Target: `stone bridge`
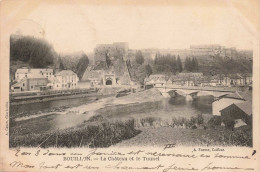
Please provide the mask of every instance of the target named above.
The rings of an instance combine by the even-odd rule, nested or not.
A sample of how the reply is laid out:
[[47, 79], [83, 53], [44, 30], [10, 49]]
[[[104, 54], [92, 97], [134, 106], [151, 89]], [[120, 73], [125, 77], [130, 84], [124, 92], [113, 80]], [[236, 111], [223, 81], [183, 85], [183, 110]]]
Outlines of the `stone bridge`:
[[235, 92], [236, 90], [232, 88], [211, 87], [156, 87], [162, 94], [165, 97], [172, 97], [176, 95], [176, 93], [185, 97], [189, 100], [192, 100], [197, 97], [202, 96], [213, 96], [215, 100], [222, 96], [230, 94]]

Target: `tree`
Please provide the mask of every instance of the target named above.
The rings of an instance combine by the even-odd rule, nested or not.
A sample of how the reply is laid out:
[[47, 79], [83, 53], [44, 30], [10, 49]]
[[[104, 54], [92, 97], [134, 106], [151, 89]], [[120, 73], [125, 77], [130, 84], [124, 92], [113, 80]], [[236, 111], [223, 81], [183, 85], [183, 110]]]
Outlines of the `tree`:
[[86, 54], [83, 54], [78, 63], [76, 69], [76, 73], [78, 76], [80, 80], [81, 80], [81, 79], [87, 68], [89, 63], [89, 60]]
[[192, 70], [192, 62], [190, 58], [188, 57], [186, 57], [185, 61], [185, 65], [184, 66], [185, 70], [190, 71]]
[[60, 64], [59, 69], [61, 70], [65, 70], [65, 68], [62, 61], [60, 59]]
[[196, 71], [199, 71], [199, 64], [197, 60], [197, 58], [195, 58], [195, 67]]
[[150, 65], [149, 64], [145, 66], [146, 74], [148, 77], [152, 74], [152, 69]]
[[140, 50], [136, 53], [135, 59], [136, 63], [140, 65], [142, 65], [144, 62], [144, 58]]
[[177, 68], [178, 72], [182, 72], [183, 69], [181, 60], [178, 54], [177, 59]]
[[13, 60], [18, 60], [27, 63], [32, 67], [37, 68], [42, 68], [47, 67], [54, 64], [54, 58], [56, 58], [56, 54], [52, 46], [46, 41], [42, 39], [37, 39], [33, 37], [27, 36], [23, 36], [11, 35], [10, 38], [10, 59]]
[[193, 56], [191, 63], [191, 69], [192, 73], [194, 71], [196, 71], [196, 62], [194, 57]]

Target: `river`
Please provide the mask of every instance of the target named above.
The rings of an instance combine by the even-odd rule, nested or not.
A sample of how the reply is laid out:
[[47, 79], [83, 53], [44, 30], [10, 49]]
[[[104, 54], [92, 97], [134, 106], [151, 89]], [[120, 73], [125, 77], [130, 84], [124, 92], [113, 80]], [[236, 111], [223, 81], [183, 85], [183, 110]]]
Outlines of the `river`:
[[[84, 97], [82, 98], [76, 98], [60, 100], [54, 100], [46, 102], [42, 102], [32, 103], [20, 105], [11, 105], [10, 109], [11, 111], [10, 117], [11, 116], [15, 117], [18, 114], [22, 114], [30, 113], [33, 115], [28, 115], [25, 117], [18, 117], [14, 123], [9, 125], [12, 126], [10, 127], [20, 125], [25, 127], [32, 131], [36, 130], [40, 132], [50, 131], [58, 129], [64, 129], [78, 125], [87, 120], [92, 116], [100, 109], [107, 107], [114, 107], [113, 102], [117, 99], [114, 97], [99, 97], [97, 100], [97, 97]], [[149, 116], [166, 118], [179, 117], [185, 117], [189, 118], [198, 114], [201, 114], [205, 116], [211, 116], [212, 110], [211, 104], [213, 100], [213, 98], [209, 96], [201, 97], [193, 101], [187, 101], [183, 96], [178, 96], [168, 99], [164, 99], [159, 109], [154, 109], [146, 112], [130, 114], [131, 117], [144, 117]], [[56, 108], [60, 108], [64, 110], [58, 111], [45, 111], [48, 110], [54, 109]], [[117, 109], [113, 108], [113, 112]], [[118, 119], [118, 115], [114, 117]], [[64, 109], [63, 108], [63, 107], [68, 107]], [[42, 125], [44, 127], [39, 127]]]

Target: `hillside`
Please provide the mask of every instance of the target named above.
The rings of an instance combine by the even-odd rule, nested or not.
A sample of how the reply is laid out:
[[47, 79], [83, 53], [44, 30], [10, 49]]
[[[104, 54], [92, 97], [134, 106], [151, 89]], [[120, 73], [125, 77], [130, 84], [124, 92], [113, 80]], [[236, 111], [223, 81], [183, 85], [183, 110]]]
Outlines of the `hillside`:
[[53, 48], [51, 44], [49, 44], [46, 40], [40, 39], [35, 38], [30, 36], [12, 35], [10, 37], [10, 78], [14, 80], [14, 75], [16, 70], [19, 68], [23, 67], [34, 68], [44, 68], [48, 67], [54, 69], [56, 65], [58, 62], [57, 54]]
[[25, 67], [30, 68], [51, 68], [55, 70], [62, 70], [66, 69], [71, 70], [77, 74], [81, 78], [87, 67], [89, 63], [88, 57], [83, 51], [67, 54], [57, 54], [52, 45], [47, 42], [46, 40], [42, 39], [35, 38], [30, 36], [12, 35], [10, 37], [10, 77], [13, 81], [15, 73], [15, 71], [19, 68]]

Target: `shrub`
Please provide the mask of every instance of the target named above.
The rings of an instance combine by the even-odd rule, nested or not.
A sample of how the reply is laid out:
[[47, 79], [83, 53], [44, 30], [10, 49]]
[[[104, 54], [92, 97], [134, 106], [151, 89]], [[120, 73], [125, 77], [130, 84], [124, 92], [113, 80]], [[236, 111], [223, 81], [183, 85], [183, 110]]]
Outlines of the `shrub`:
[[213, 127], [218, 126], [222, 125], [221, 124], [221, 117], [219, 116], [213, 116], [208, 122], [209, 126]]
[[232, 130], [234, 129], [234, 124], [235, 124], [234, 120], [226, 120], [228, 121], [224, 121], [226, 128]]
[[116, 143], [120, 142], [121, 140], [128, 139], [137, 135], [140, 131], [134, 129], [134, 120], [133, 119], [123, 122], [119, 122], [117, 121], [113, 123], [105, 122], [98, 124], [91, 124], [89, 123], [80, 127], [75, 128], [71, 128], [64, 130], [50, 133], [36, 134], [31, 134], [33, 133], [23, 135], [19, 135], [19, 133], [12, 133], [10, 136], [10, 147], [20, 147], [18, 146], [27, 147], [45, 147], [43, 148], [50, 147], [79, 147], [83, 146], [94, 147], [107, 147]]
[[199, 114], [196, 116], [197, 122], [199, 125], [200, 125], [204, 123], [204, 119], [202, 115], [203, 114]]

